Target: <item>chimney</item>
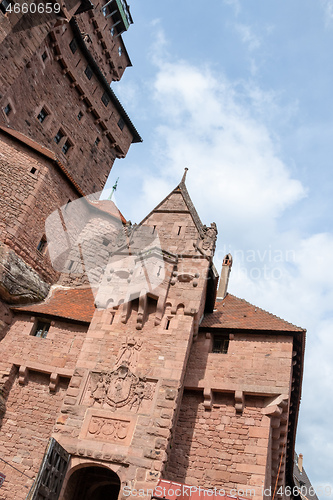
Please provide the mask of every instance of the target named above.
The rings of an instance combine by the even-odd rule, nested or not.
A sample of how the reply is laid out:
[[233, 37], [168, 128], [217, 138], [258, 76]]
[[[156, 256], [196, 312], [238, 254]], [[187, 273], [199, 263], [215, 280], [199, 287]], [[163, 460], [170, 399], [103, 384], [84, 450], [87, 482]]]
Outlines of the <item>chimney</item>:
[[232, 258], [231, 254], [228, 254], [224, 257], [223, 261], [221, 274], [220, 278], [219, 287], [217, 292], [217, 296], [216, 301], [219, 302], [223, 300], [227, 293], [227, 291], [228, 283], [232, 265]]
[[303, 467], [303, 454], [299, 454], [298, 459], [298, 468], [300, 472], [301, 473], [302, 473]]

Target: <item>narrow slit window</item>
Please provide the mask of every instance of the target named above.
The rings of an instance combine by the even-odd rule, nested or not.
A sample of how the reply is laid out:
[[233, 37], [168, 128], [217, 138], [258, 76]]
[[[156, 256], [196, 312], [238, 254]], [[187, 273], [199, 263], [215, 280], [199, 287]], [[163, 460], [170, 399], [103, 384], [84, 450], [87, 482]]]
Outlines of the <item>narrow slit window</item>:
[[80, 122], [83, 116], [82, 110], [81, 112], [80, 110], [77, 116], [77, 118]]
[[171, 320], [169, 319], [167, 319], [165, 327], [166, 331], [167, 330], [169, 329]]
[[120, 118], [117, 124], [121, 131], [122, 131], [125, 125], [125, 123], [123, 119], [121, 118]]
[[67, 140], [64, 144], [62, 148], [62, 152], [66, 155], [71, 147], [72, 147], [72, 144]]
[[44, 51], [41, 57], [42, 57], [42, 60], [44, 63], [47, 58], [47, 53], [48, 52]]
[[73, 39], [70, 43], [69, 45], [70, 49], [73, 54], [75, 53], [77, 49], [77, 45], [75, 39]]
[[11, 105], [9, 103], [4, 107], [4, 111], [7, 117], [10, 113], [11, 113], [12, 109]]
[[93, 73], [92, 68], [91, 70], [90, 66], [87, 66], [85, 70], [85, 75], [87, 76], [88, 80], [91, 80]]
[[101, 98], [102, 101], [105, 107], [107, 107], [109, 103], [110, 99], [107, 93], [105, 91]]
[[183, 226], [179, 226], [178, 229], [178, 233], [176, 234], [180, 235], [182, 227]]
[[37, 249], [40, 253], [44, 254], [46, 250], [47, 242], [46, 238], [44, 235], [39, 242], [37, 246]]
[[98, 137], [97, 137], [94, 143], [95, 147], [96, 145], [97, 147], [100, 142], [100, 138]]
[[61, 140], [64, 136], [64, 134], [62, 130], [60, 129], [57, 133], [55, 137], [54, 138], [54, 142], [55, 140], [56, 144], [59, 144]]
[[39, 123], [43, 123], [46, 118], [48, 115], [49, 114], [45, 108], [43, 107], [39, 113], [37, 117], [37, 119], [41, 122]]

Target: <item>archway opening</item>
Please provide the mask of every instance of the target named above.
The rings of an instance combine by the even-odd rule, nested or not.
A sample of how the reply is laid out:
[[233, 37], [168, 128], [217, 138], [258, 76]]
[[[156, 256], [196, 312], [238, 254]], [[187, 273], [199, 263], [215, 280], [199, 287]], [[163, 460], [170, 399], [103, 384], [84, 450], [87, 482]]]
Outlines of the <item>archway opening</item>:
[[65, 500], [117, 500], [118, 498], [121, 483], [117, 474], [109, 469], [97, 466], [88, 466], [79, 469], [72, 473], [68, 481], [63, 498]]

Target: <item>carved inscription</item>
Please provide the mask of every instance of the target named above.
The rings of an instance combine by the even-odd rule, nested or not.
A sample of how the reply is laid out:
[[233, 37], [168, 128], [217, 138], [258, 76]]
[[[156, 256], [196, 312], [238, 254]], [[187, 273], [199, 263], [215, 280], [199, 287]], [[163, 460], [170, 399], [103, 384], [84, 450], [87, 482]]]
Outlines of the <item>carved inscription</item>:
[[85, 438], [93, 438], [99, 440], [125, 444], [129, 435], [131, 424], [130, 420], [117, 419], [109, 418], [105, 418], [97, 416], [93, 416], [90, 421], [87, 432]]

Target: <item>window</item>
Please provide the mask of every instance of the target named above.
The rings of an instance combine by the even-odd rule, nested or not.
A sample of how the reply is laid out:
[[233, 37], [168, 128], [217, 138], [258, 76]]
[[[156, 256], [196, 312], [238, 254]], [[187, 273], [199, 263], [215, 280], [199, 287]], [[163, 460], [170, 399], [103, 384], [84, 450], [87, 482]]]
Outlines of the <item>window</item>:
[[63, 146], [62, 148], [62, 152], [66, 155], [71, 147], [72, 145], [69, 140], [66, 140], [66, 141]]
[[38, 115], [37, 118], [40, 122], [40, 123], [44, 123], [43, 122], [48, 115], [49, 114], [44, 107], [43, 109], [42, 107], [42, 109]]
[[75, 39], [73, 39], [70, 43], [69, 45], [70, 49], [73, 54], [75, 53], [77, 49], [77, 45]]
[[213, 337], [213, 341], [212, 352], [215, 353], [221, 353], [226, 354], [228, 350], [229, 342], [229, 336], [223, 335], [214, 335]]
[[0, 9], [4, 14], [6, 13], [6, 9], [7, 9], [11, 2], [8, 0], [2, 0], [2, 2], [0, 4]]
[[105, 246], [108, 246], [110, 242], [107, 238], [103, 238], [102, 244]]
[[80, 122], [83, 116], [83, 114], [80, 110], [77, 116], [77, 118]]
[[111, 36], [114, 36], [115, 30], [113, 26], [110, 31]]
[[107, 93], [105, 92], [102, 96], [101, 101], [102, 99], [103, 104], [107, 107], [109, 103], [110, 99]]
[[121, 131], [123, 130], [125, 123], [123, 119], [121, 118], [120, 118], [117, 124]]
[[93, 73], [93, 72], [89, 65], [88, 65], [85, 70], [85, 73], [88, 79], [91, 80]]
[[64, 136], [65, 135], [61, 129], [60, 129], [56, 135], [54, 139], [57, 145], [58, 144], [59, 144], [61, 140]]
[[42, 56], [42, 60], [44, 63], [47, 58], [47, 52], [45, 52], [47, 51], [43, 52]]
[[37, 249], [39, 252], [44, 254], [46, 250], [47, 242], [46, 238], [47, 237], [43, 236], [37, 246]]
[[11, 105], [9, 103], [4, 107], [4, 111], [7, 117], [10, 113], [11, 113], [12, 109]]
[[119, 45], [118, 52], [119, 56], [123, 55], [122, 54], [122, 49]]
[[99, 146], [98, 145], [100, 141], [100, 139], [101, 138], [97, 137], [94, 143], [95, 146]]
[[182, 226], [180, 226], [178, 227], [178, 231], [177, 235], [180, 235]]
[[30, 171], [31, 174], [35, 174], [37, 170], [35, 167], [32, 167]]
[[35, 329], [33, 335], [40, 338], [46, 338], [47, 335], [50, 327], [52, 325], [48, 322], [42, 321], [37, 321], [37, 324]]
[[75, 262], [71, 260], [71, 262], [70, 260], [67, 268], [69, 271], [73, 269], [72, 268], [74, 263]]

